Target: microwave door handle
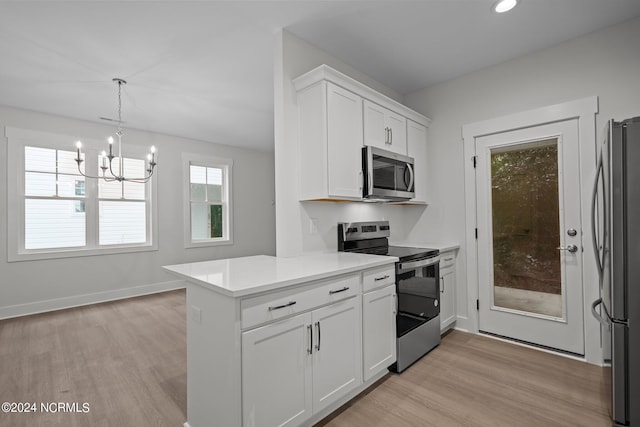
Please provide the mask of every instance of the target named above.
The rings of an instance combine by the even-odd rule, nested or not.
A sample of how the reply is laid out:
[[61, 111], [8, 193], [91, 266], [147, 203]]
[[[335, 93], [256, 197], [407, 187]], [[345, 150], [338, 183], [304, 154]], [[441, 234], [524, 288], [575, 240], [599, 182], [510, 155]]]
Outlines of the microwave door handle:
[[408, 171], [409, 169], [410, 181], [407, 188], [408, 192], [409, 190], [410, 192], [413, 187], [414, 183], [414, 173], [412, 165], [410, 163], [406, 163]]
[[373, 195], [373, 179], [372, 172], [373, 171], [369, 170], [367, 175], [368, 183], [367, 196], [372, 195]]

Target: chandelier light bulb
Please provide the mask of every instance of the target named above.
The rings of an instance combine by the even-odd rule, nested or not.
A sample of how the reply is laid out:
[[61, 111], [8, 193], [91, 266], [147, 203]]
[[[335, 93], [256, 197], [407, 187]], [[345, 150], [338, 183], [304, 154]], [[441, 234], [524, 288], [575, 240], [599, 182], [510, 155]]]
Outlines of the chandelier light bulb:
[[150, 153], [155, 153], [156, 151], [156, 150], [155, 146], [151, 146], [150, 151], [152, 152]]
[[108, 139], [108, 143], [111, 144], [115, 143], [114, 142], [114, 140], [112, 136], [111, 135]]
[[79, 149], [81, 149], [82, 145], [81, 141], [77, 141], [76, 143], [76, 147]]
[[518, 0], [500, 0], [493, 4], [493, 11], [497, 13], [504, 13], [509, 11], [516, 7], [518, 3]]

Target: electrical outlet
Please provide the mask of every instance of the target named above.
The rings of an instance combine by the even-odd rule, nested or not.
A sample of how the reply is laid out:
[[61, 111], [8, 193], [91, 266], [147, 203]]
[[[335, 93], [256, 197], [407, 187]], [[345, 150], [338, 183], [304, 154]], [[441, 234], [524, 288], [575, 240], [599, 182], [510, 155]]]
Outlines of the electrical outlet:
[[319, 220], [316, 218], [310, 218], [309, 221], [309, 230], [310, 234], [315, 235], [313, 234], [318, 234], [318, 232]]
[[202, 319], [202, 311], [199, 307], [192, 305], [191, 308], [191, 317], [194, 322], [200, 324]]

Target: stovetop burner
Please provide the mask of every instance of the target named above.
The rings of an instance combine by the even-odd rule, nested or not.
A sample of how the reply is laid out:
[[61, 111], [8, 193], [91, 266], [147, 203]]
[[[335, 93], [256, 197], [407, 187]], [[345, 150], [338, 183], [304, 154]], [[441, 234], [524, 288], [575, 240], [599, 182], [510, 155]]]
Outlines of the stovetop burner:
[[400, 246], [389, 246], [388, 241], [390, 230], [388, 221], [379, 221], [375, 222], [338, 223], [338, 250], [341, 251], [393, 256], [397, 257], [403, 262], [419, 259], [431, 258], [440, 254], [437, 249]]

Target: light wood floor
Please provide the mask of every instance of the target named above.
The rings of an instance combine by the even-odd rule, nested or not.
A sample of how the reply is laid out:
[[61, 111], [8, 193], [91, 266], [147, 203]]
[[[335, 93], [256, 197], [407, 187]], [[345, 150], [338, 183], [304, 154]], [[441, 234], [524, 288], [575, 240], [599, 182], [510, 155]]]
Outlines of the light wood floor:
[[[186, 359], [185, 292], [182, 290], [38, 315], [0, 321], [0, 402], [89, 402], [89, 413], [43, 414], [0, 414], [0, 426], [181, 426], [186, 419]], [[485, 337], [454, 331], [444, 337], [441, 345], [402, 374], [388, 376], [322, 424], [332, 427], [389, 426], [609, 426], [602, 373], [600, 367]]]

